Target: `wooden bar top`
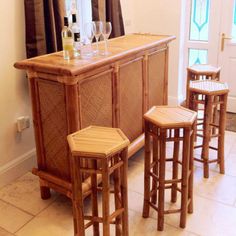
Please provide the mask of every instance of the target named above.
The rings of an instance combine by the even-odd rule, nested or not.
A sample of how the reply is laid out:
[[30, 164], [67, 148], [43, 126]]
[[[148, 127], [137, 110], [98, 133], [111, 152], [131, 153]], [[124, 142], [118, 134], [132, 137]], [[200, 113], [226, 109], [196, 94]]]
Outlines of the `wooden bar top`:
[[[18, 62], [17, 61], [14, 65], [16, 68], [21, 69], [39, 72], [63, 76], [76, 76], [80, 74], [85, 72], [116, 61], [122, 59], [122, 57], [138, 53], [141, 50], [152, 48], [162, 44], [166, 44], [175, 39], [175, 36], [152, 35], [150, 34], [131, 34], [109, 40], [108, 47], [110, 54], [106, 56], [99, 55], [88, 58], [77, 58], [69, 60], [64, 60], [63, 57], [62, 51], [54, 53], [36, 57]], [[100, 42], [99, 45], [100, 51], [104, 46], [104, 42]]]

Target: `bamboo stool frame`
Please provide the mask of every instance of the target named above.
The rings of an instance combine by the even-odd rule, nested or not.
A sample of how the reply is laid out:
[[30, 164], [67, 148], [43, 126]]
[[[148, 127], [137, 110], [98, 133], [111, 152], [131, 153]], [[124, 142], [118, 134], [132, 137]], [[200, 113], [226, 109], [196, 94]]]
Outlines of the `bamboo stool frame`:
[[[115, 231], [117, 236], [128, 236], [128, 196], [127, 181], [128, 159], [128, 149], [129, 141], [119, 129], [92, 126], [68, 136], [68, 140], [71, 151], [72, 195], [73, 210], [74, 230], [75, 236], [85, 236], [85, 230], [91, 226], [93, 227], [93, 236], [100, 236], [99, 223], [103, 223], [103, 236], [110, 236], [110, 224], [115, 224]], [[92, 215], [84, 215], [83, 204], [82, 177], [85, 176], [91, 179], [91, 191]], [[114, 193], [115, 207], [114, 212], [110, 213], [110, 193]], [[100, 191], [102, 196], [102, 216], [99, 215], [98, 204], [98, 191]], [[112, 130], [118, 131], [122, 139], [119, 144], [119, 135], [113, 136], [112, 135]], [[86, 134], [86, 129], [95, 129], [94, 133]], [[112, 176], [114, 184], [114, 189], [111, 189], [110, 178]], [[96, 147], [93, 147], [94, 143], [96, 143], [99, 150], [96, 154]], [[111, 136], [109, 142], [109, 137], [106, 137], [106, 130]], [[101, 150], [101, 146], [106, 147]], [[99, 185], [99, 180], [101, 180], [101, 184]], [[104, 135], [101, 139], [100, 135]], [[85, 167], [84, 163], [88, 163]], [[89, 135], [92, 141], [90, 142]], [[88, 222], [84, 223], [86, 219]], [[82, 135], [79, 136], [81, 131]]]
[[[202, 148], [201, 158], [194, 157], [194, 160], [203, 163], [204, 178], [209, 178], [209, 164], [217, 162], [219, 165], [220, 173], [223, 174], [225, 173], [224, 160], [224, 139], [225, 133], [226, 113], [227, 105], [228, 89], [212, 91], [200, 90], [196, 90], [195, 88], [191, 88], [190, 84], [189, 93], [189, 108], [196, 111], [198, 110], [198, 105], [201, 104], [204, 106], [204, 115], [203, 122], [199, 124], [203, 125], [203, 133], [201, 134], [197, 131], [202, 131], [197, 129], [196, 136], [202, 138], [202, 145], [195, 145], [193, 149]], [[209, 159], [209, 149], [217, 151], [217, 159]], [[216, 137], [218, 138], [217, 148], [210, 145], [211, 138]], [[217, 125], [214, 115], [215, 109], [218, 113], [219, 108], [219, 121]], [[218, 133], [211, 133], [212, 127], [214, 127]], [[219, 81], [215, 83], [220, 83]]]
[[[220, 79], [220, 73], [221, 69], [220, 67], [216, 67], [206, 64], [197, 64], [187, 68], [187, 76], [186, 95], [186, 106], [188, 109], [189, 105], [189, 95], [190, 97], [189, 90], [190, 83], [191, 81], [204, 80], [210, 80], [219, 81]], [[217, 119], [217, 107], [214, 108], [213, 117], [215, 123]], [[202, 125], [203, 118], [198, 118], [197, 127]], [[212, 134], [215, 135], [216, 133], [216, 128], [214, 127], [212, 127]], [[200, 111], [204, 109], [200, 108], [197, 108], [199, 109], [195, 111]]]
[[[149, 217], [149, 211], [151, 207], [158, 212], [158, 218], [157, 229], [161, 232], [164, 228], [164, 214], [180, 213], [180, 227], [183, 228], [186, 226], [186, 219], [187, 213], [193, 213], [193, 157], [194, 135], [196, 120], [196, 116], [194, 121], [190, 126], [182, 125], [185, 127], [179, 127], [163, 128], [145, 119], [145, 160], [144, 183], [144, 194], [143, 217], [145, 218]], [[179, 209], [166, 210], [164, 209], [165, 189], [171, 189], [171, 202], [175, 203], [177, 200], [177, 192], [181, 192], [181, 205]], [[165, 166], [166, 162], [173, 162], [173, 166], [172, 179], [168, 180], [165, 179]], [[174, 142], [173, 158], [166, 158], [166, 142]], [[180, 141], [183, 143], [183, 150], [182, 161], [179, 160]], [[180, 179], [178, 177], [179, 165], [182, 165], [182, 175]], [[153, 154], [151, 158], [151, 149], [153, 149]], [[178, 186], [179, 183], [181, 187]]]

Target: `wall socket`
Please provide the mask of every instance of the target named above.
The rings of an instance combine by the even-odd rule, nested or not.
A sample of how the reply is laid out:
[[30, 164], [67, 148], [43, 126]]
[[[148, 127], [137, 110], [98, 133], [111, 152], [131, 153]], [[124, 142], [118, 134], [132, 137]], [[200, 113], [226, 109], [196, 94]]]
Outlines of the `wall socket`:
[[16, 125], [17, 123], [17, 131], [20, 132], [21, 132], [25, 129], [30, 127], [30, 120], [29, 116], [20, 116], [22, 117], [18, 117], [17, 120]]

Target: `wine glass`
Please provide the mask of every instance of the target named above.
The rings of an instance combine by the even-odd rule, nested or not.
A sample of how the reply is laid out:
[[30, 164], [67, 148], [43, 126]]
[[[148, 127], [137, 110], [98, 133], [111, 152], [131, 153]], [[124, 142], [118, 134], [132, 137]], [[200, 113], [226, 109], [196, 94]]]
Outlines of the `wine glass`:
[[96, 41], [96, 51], [97, 55], [99, 51], [98, 48], [98, 41], [102, 33], [102, 29], [103, 25], [101, 21], [93, 21], [93, 31]]
[[102, 34], [104, 38], [105, 42], [105, 50], [104, 55], [108, 55], [109, 54], [108, 49], [108, 44], [107, 46], [108, 42], [108, 39], [111, 33], [112, 29], [112, 27], [111, 22], [104, 22], [103, 25], [102, 30]]
[[93, 23], [94, 22], [87, 22], [84, 26], [84, 30], [86, 38], [85, 44], [89, 45], [87, 46], [89, 47], [85, 47], [89, 50], [86, 53], [86, 55], [92, 55], [92, 46], [91, 46], [93, 38], [94, 38]]

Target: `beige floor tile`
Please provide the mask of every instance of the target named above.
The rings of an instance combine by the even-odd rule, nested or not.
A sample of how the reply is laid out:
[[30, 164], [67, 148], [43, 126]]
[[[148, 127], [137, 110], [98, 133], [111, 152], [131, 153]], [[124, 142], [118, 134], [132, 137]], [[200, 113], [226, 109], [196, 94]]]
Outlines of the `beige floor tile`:
[[236, 177], [236, 153], [234, 153], [234, 154], [230, 152], [230, 153], [225, 163], [225, 173], [228, 175]]
[[[202, 236], [220, 236], [224, 235], [231, 236], [236, 236], [236, 209], [217, 202], [206, 199], [201, 197], [195, 196], [194, 201], [194, 214], [188, 214], [187, 219], [186, 230], [198, 234]], [[165, 222], [171, 225], [175, 226], [179, 226], [179, 214], [174, 214], [170, 215], [165, 215]]]
[[210, 172], [210, 178], [207, 179], [202, 177], [202, 169], [198, 168], [196, 168], [194, 174], [194, 194], [224, 203], [226, 204], [233, 205], [236, 198], [236, 178], [231, 176], [225, 175], [220, 174], [215, 172]]
[[33, 218], [33, 216], [26, 213], [18, 209], [11, 205], [0, 200], [0, 227], [1, 227], [11, 233], [14, 233]]
[[73, 234], [73, 227], [72, 212], [71, 201], [65, 197], [63, 196], [59, 196], [49, 207], [44, 210], [15, 234], [18, 236], [72, 236]]
[[4, 200], [4, 201], [12, 204], [17, 207], [34, 215], [38, 214], [41, 210], [45, 209], [51, 202], [55, 200], [56, 196], [58, 196], [59, 195], [54, 192], [52, 192], [52, 196], [50, 199], [46, 200], [42, 200], [40, 196], [39, 180], [37, 176], [35, 176], [31, 173], [27, 173], [12, 183], [0, 189], [0, 199]]
[[164, 231], [160, 232], [161, 231], [157, 231], [157, 220], [150, 217], [145, 219], [144, 219], [140, 213], [137, 213], [133, 211], [129, 211], [129, 226], [130, 236], [142, 236], [146, 235], [150, 236], [154, 236], [158, 235], [163, 236], [180, 236], [178, 235], [185, 236], [190, 236], [197, 235], [182, 229], [174, 227], [170, 225], [165, 224], [164, 227]]
[[14, 236], [14, 235], [8, 232], [1, 228], [0, 229], [0, 236]]
[[143, 194], [144, 190], [144, 165], [134, 161], [130, 160], [129, 159], [128, 166], [128, 189], [129, 189], [136, 192]]

